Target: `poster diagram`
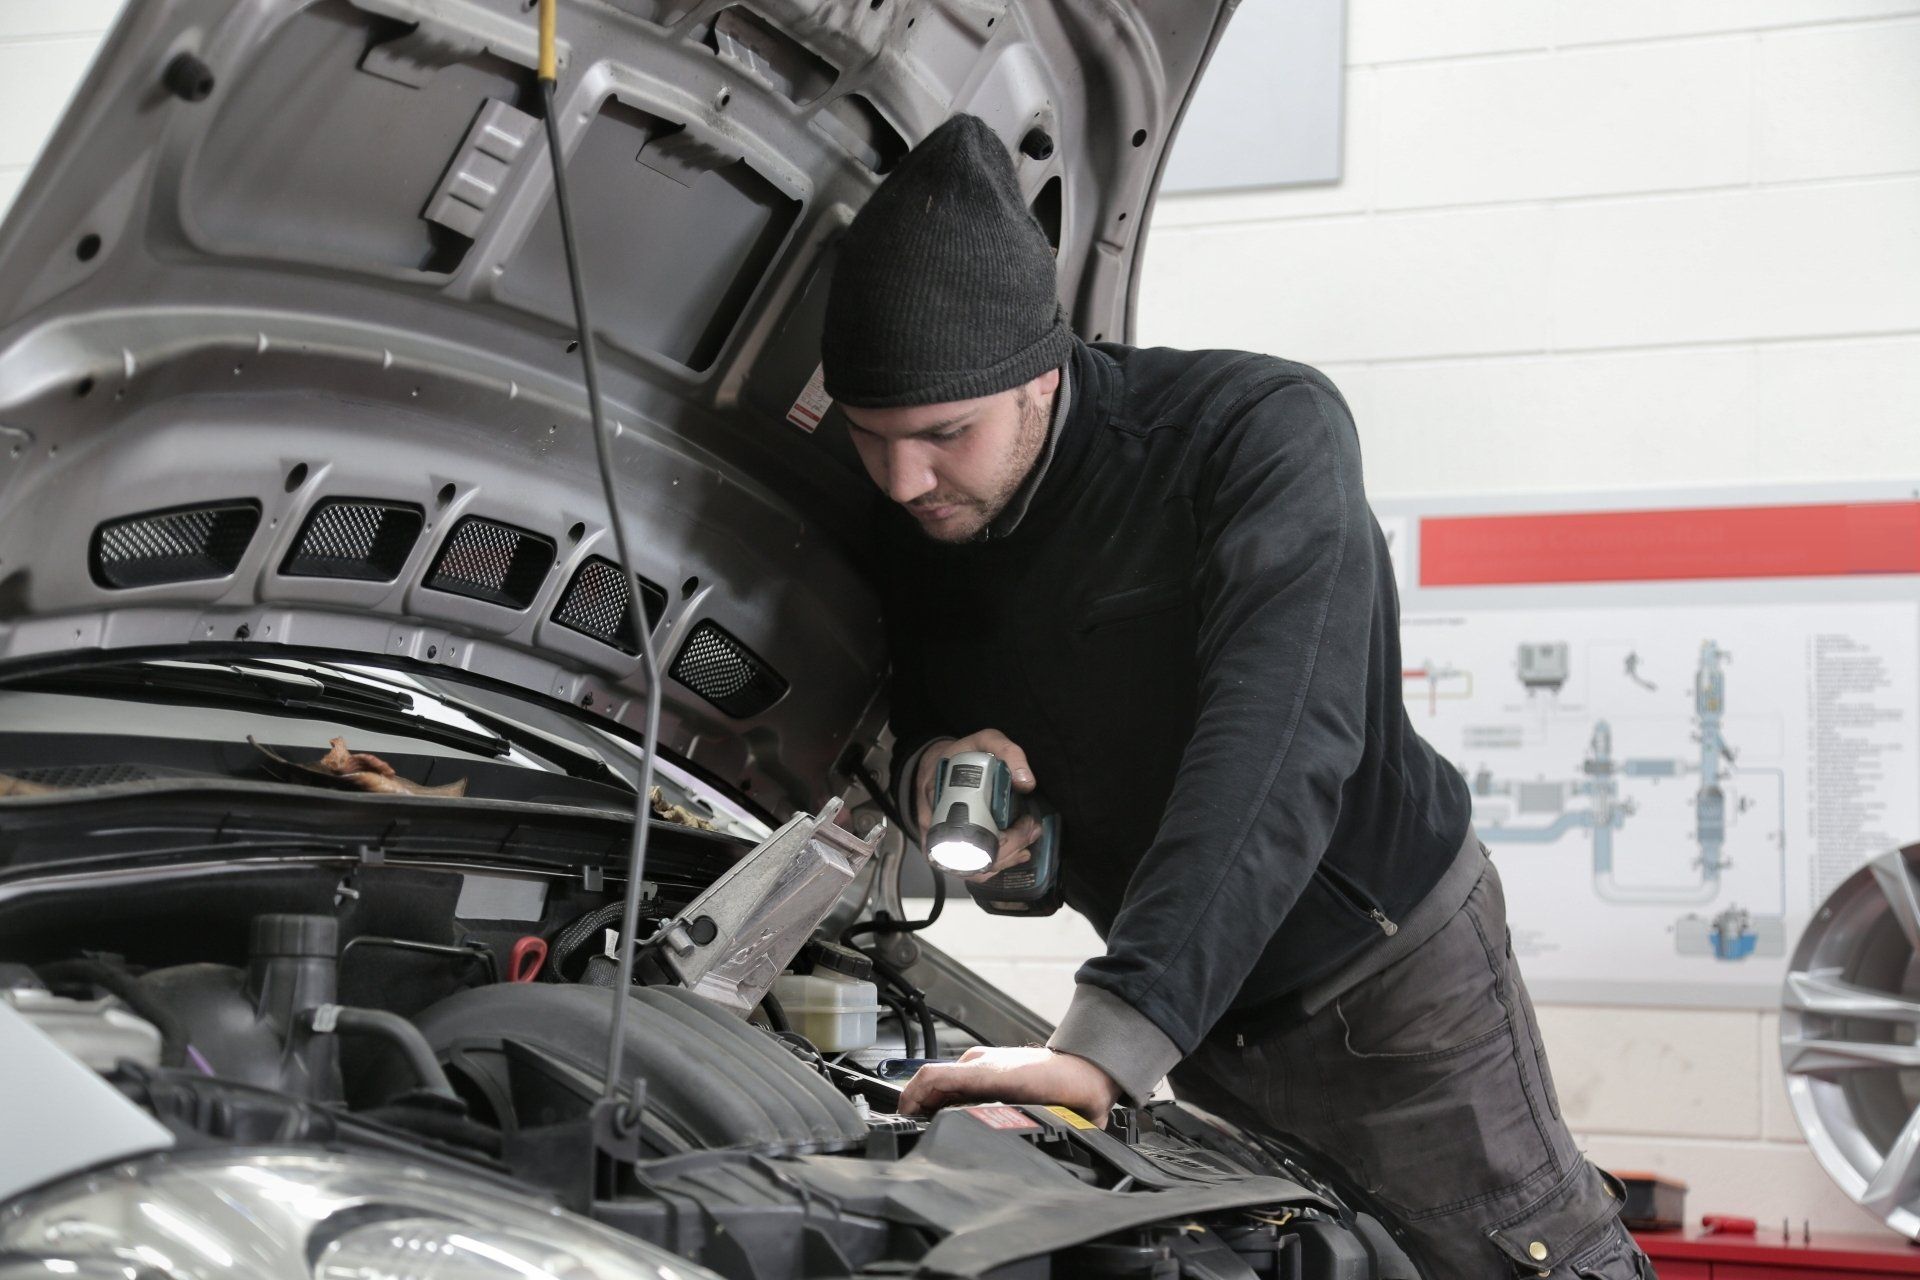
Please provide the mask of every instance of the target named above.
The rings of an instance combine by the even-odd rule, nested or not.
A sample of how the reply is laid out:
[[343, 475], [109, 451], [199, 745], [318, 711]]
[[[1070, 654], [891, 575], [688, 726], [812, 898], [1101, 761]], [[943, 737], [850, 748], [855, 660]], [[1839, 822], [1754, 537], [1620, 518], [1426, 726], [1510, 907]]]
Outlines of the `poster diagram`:
[[1920, 838], [1920, 580], [1890, 576], [1838, 588], [1824, 575], [1673, 584], [1628, 582], [1624, 572], [1586, 582], [1544, 581], [1436, 590], [1433, 558], [1414, 549], [1398, 570], [1403, 582], [1402, 687], [1410, 723], [1462, 776], [1471, 795], [1476, 829], [1502, 872], [1514, 945], [1537, 997], [1768, 1006], [1776, 1002], [1789, 951], [1824, 895], [1870, 857]]
[[1406, 620], [1403, 653], [1424, 655], [1403, 669], [1407, 708], [1417, 730], [1462, 772], [1472, 796], [1476, 829], [1496, 855], [1507, 890], [1516, 948], [1539, 977], [1662, 981], [1714, 966], [1752, 968], [1752, 981], [1771, 988], [1809, 910], [1836, 880], [1875, 852], [1920, 837], [1920, 788], [1912, 785], [1920, 755], [1920, 659], [1914, 606], [1859, 604], [1807, 611], [1767, 607], [1527, 612]]

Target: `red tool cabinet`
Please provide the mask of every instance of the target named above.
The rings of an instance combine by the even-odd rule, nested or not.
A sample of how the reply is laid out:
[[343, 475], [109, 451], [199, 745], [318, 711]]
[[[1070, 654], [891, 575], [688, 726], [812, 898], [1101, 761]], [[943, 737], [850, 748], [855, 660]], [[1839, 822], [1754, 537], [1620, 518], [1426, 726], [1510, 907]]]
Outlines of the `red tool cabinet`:
[[1705, 1234], [1697, 1230], [1640, 1233], [1635, 1236], [1652, 1262], [1660, 1280], [1870, 1280], [1881, 1277], [1920, 1277], [1920, 1248], [1891, 1232], [1878, 1234], [1815, 1232], [1809, 1243], [1796, 1234], [1788, 1241], [1763, 1229], [1756, 1235]]

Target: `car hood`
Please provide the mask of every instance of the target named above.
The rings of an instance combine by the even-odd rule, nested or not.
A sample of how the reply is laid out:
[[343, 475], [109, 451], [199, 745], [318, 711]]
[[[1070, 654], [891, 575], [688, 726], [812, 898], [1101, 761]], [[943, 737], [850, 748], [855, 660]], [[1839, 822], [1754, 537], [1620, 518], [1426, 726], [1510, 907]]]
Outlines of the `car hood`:
[[[439, 668], [637, 724], [641, 663], [618, 645], [625, 595], [598, 486], [534, 77], [535, 27], [529, 0], [145, 0], [127, 7], [0, 230], [0, 670], [94, 654], [274, 646]], [[843, 432], [809, 389], [838, 235], [895, 160], [954, 111], [978, 113], [1015, 149], [1022, 184], [1059, 251], [1061, 294], [1084, 337], [1127, 334], [1142, 231], [1179, 114], [1233, 4], [1179, 0], [754, 0], [569, 0], [561, 5], [559, 110], [636, 570], [665, 679], [663, 743], [771, 808], [817, 806], [847, 745], [878, 731], [887, 654], [859, 544], [873, 497]]]

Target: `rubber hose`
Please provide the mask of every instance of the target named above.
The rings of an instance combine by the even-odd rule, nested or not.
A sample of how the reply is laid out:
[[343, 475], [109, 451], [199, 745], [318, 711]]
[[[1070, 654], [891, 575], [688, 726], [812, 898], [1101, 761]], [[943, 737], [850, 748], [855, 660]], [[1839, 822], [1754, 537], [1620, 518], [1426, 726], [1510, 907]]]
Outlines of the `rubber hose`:
[[763, 997], [760, 1006], [767, 1019], [769, 1028], [777, 1034], [791, 1032], [793, 1028], [782, 1004], [770, 989]]
[[419, 1029], [403, 1017], [387, 1011], [332, 1005], [321, 1005], [302, 1014], [302, 1022], [311, 1031], [331, 1019], [331, 1031], [341, 1035], [361, 1035], [385, 1040], [404, 1056], [418, 1083], [427, 1090], [453, 1098], [457, 1096], [431, 1046]]

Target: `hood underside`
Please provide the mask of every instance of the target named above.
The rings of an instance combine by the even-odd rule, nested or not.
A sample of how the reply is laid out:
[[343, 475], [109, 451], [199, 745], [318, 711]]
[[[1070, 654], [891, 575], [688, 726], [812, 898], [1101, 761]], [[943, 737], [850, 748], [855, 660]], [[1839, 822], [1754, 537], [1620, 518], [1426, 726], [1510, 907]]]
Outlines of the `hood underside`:
[[[626, 592], [599, 492], [535, 83], [535, 16], [522, 0], [142, 0], [129, 5], [0, 231], [0, 668], [67, 655], [213, 644], [283, 645], [448, 668], [637, 724], [641, 663], [618, 643]], [[877, 730], [887, 653], [859, 551], [870, 488], [832, 414], [818, 428], [806, 401], [836, 238], [892, 163], [953, 112], [978, 113], [1015, 149], [1021, 183], [1059, 252], [1062, 297], [1084, 337], [1125, 336], [1141, 232], [1178, 114], [1231, 6], [1175, 0], [754, 0], [562, 0], [558, 108], [641, 596], [664, 670], [663, 744], [772, 808], [817, 806], [845, 744]]]

